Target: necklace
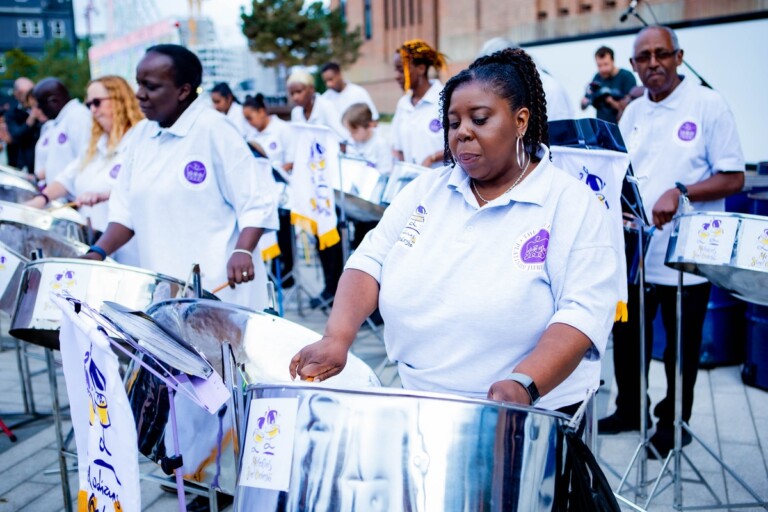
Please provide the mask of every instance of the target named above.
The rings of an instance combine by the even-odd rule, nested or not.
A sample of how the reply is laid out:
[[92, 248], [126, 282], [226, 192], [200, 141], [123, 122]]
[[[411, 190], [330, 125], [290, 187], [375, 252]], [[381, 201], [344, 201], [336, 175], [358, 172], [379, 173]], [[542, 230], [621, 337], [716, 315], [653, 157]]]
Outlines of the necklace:
[[[527, 164], [513, 184], [503, 193], [496, 197], [498, 198], [508, 193], [509, 192], [518, 185], [526, 173], [530, 163], [530, 159]], [[471, 185], [475, 193], [480, 200], [487, 204], [494, 200], [496, 198], [489, 200], [484, 198], [479, 192], [474, 179], [470, 178]]]

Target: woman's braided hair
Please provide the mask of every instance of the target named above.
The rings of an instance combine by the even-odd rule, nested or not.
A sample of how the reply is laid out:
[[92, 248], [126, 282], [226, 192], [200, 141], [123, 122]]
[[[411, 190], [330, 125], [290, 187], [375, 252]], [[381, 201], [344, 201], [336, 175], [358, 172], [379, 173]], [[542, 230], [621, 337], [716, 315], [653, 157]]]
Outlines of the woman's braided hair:
[[409, 71], [409, 61], [417, 65], [421, 64], [425, 64], [428, 72], [429, 67], [433, 67], [439, 71], [446, 68], [446, 63], [445, 56], [431, 47], [426, 41], [419, 39], [414, 39], [404, 42], [397, 51], [400, 55], [403, 64], [404, 80], [405, 80], [404, 87], [405, 92], [409, 90], [412, 82]]
[[[469, 67], [448, 80], [441, 94], [441, 107], [444, 136], [444, 160], [446, 164], [456, 164], [449, 148], [448, 127], [448, 110], [450, 106], [452, 95], [460, 86], [473, 81], [480, 81], [501, 98], [505, 99], [513, 113], [524, 106], [530, 110], [528, 128], [523, 139], [526, 152], [536, 161], [536, 152], [540, 144], [548, 145], [549, 140], [547, 123], [546, 100], [539, 74], [531, 57], [521, 48], [501, 50], [488, 56], [479, 57]], [[516, 142], [511, 140], [512, 145]]]

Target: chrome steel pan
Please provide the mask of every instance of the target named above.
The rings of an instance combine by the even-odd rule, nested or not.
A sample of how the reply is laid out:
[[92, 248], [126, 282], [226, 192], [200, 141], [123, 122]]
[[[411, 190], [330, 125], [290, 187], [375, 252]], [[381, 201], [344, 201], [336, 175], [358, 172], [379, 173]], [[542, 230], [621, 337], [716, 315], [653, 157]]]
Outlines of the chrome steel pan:
[[[222, 361], [222, 346], [225, 342], [231, 345], [238, 367], [242, 368], [248, 380], [262, 382], [267, 381], [290, 382], [288, 368], [290, 359], [302, 346], [320, 339], [320, 334], [281, 318], [230, 304], [208, 300], [181, 299], [166, 301], [153, 305], [147, 311], [158, 323], [183, 339], [205, 355], [216, 371], [224, 377], [229, 374]], [[230, 401], [218, 415], [211, 416], [182, 395], [175, 395], [181, 449], [184, 459], [184, 476], [189, 480], [206, 484], [232, 495], [235, 493], [239, 441], [236, 420], [241, 422], [242, 410]], [[129, 368], [128, 393], [138, 430], [139, 451], [157, 463], [172, 450], [172, 438], [165, 385], [141, 367], [134, 365]], [[378, 385], [378, 380], [372, 370], [356, 357], [350, 356], [348, 366], [342, 374], [322, 384], [361, 387]]]
[[16, 306], [18, 289], [24, 265], [29, 262], [31, 253], [40, 254], [44, 257], [62, 257], [69, 258], [81, 256], [87, 252], [88, 246], [79, 242], [59, 237], [54, 233], [27, 225], [12, 223], [0, 223], [0, 310], [11, 316]]
[[113, 263], [79, 259], [55, 258], [45, 258], [28, 263], [23, 269], [18, 298], [11, 324], [10, 334], [25, 341], [58, 350], [58, 336], [62, 311], [52, 303], [49, 296], [51, 291], [66, 291], [98, 310], [104, 301], [111, 301], [135, 310], [144, 310], [153, 304], [179, 295], [183, 292], [191, 296], [193, 291], [180, 280], [138, 268]]
[[754, 215], [724, 212], [692, 212], [677, 217], [666, 254], [666, 265], [676, 269], [704, 276], [715, 285], [728, 291], [743, 300], [768, 306], [768, 218]]
[[12, 223], [26, 225], [54, 233], [60, 236], [85, 243], [88, 239], [89, 234], [86, 222], [80, 214], [71, 208], [62, 208], [51, 211], [47, 211], [29, 207], [5, 201], [0, 201], [0, 224]]
[[[561, 489], [565, 449], [559, 425], [568, 420], [562, 415], [535, 409], [445, 395], [418, 393], [392, 389], [338, 390], [292, 385], [256, 385], [248, 387], [248, 418], [244, 433], [241, 479], [236, 502], [238, 511], [411, 511], [428, 512], [523, 511], [530, 512], [554, 510]], [[289, 479], [280, 478], [280, 468], [288, 467]]]

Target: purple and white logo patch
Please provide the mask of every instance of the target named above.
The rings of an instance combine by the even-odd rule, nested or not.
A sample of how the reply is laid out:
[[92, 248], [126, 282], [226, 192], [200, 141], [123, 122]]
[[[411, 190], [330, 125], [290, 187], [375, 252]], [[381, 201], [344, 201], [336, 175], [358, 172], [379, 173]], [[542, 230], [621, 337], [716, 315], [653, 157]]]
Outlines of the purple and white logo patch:
[[441, 122], [437, 119], [433, 119], [430, 123], [429, 125], [429, 129], [433, 132], [438, 132], [441, 130], [442, 126]]
[[202, 183], [206, 179], [207, 173], [206, 169], [203, 163], [199, 161], [192, 161], [185, 166], [184, 171], [184, 176], [188, 182], [196, 185]]
[[530, 271], [542, 270], [547, 257], [548, 247], [550, 235], [549, 228], [549, 224], [539, 229], [536, 229], [525, 232], [520, 236], [515, 244], [513, 258], [518, 268]]
[[68, 138], [66, 134], [62, 132], [62, 133], [59, 134], [57, 139], [59, 144], [63, 144], [67, 142]]
[[46, 137], [43, 142], [43, 146], [48, 146], [49, 142], [49, 139]]
[[273, 150], [277, 149], [277, 145], [274, 141], [270, 143], [269, 146], [270, 149]]
[[115, 164], [117, 165], [113, 166], [109, 173], [109, 176], [115, 180], [118, 176], [121, 169], [121, 164]]
[[689, 142], [695, 139], [697, 132], [697, 128], [696, 124], [690, 121], [687, 121], [682, 124], [678, 130], [677, 135], [680, 140], [685, 142]]

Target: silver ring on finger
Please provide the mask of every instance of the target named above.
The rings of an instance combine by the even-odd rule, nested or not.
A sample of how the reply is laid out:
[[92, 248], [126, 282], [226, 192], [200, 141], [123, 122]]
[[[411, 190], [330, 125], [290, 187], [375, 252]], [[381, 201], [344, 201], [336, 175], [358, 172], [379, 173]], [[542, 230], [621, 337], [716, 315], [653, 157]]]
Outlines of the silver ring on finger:
[[247, 271], [243, 271], [242, 273], [242, 277], [248, 277], [249, 273]]

